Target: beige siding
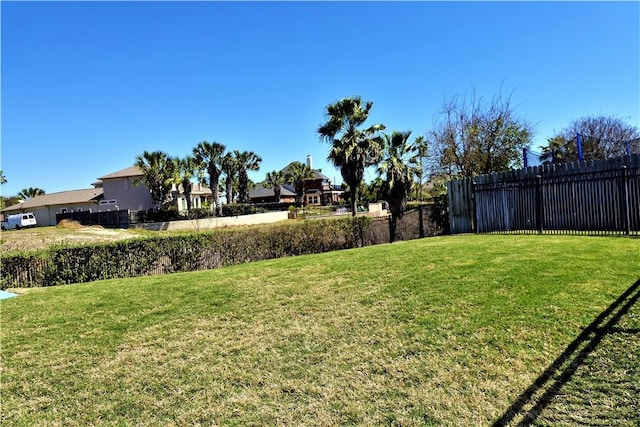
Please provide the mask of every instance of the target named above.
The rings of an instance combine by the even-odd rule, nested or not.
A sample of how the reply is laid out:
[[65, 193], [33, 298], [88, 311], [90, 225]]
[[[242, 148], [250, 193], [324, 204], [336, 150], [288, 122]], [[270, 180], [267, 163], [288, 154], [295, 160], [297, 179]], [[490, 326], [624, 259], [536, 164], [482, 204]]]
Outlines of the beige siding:
[[107, 179], [103, 181], [104, 200], [116, 200], [117, 209], [140, 210], [147, 210], [152, 208], [152, 201], [149, 188], [143, 184], [136, 186], [134, 183], [135, 178], [129, 177], [121, 178]]
[[[33, 212], [36, 218], [37, 224], [39, 226], [52, 226], [56, 225], [56, 214], [61, 213], [64, 208], [69, 212], [80, 209], [84, 211], [97, 211], [97, 203], [70, 204], [65, 205], [47, 206], [39, 207], [28, 210], [27, 208], [22, 211], [27, 212]], [[5, 212], [5, 215], [8, 215], [21, 212], [20, 211]]]

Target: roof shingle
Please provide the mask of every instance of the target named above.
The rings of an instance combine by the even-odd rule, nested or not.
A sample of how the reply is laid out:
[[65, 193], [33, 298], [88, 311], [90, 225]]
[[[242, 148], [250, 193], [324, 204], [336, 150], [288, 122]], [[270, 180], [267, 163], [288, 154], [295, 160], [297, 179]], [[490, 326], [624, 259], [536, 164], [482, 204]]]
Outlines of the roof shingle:
[[37, 196], [27, 200], [22, 203], [18, 203], [5, 208], [1, 211], [12, 211], [22, 209], [24, 210], [33, 209], [46, 206], [66, 205], [96, 201], [103, 196], [103, 188], [93, 188], [91, 189], [86, 189], [66, 191], [46, 194]]

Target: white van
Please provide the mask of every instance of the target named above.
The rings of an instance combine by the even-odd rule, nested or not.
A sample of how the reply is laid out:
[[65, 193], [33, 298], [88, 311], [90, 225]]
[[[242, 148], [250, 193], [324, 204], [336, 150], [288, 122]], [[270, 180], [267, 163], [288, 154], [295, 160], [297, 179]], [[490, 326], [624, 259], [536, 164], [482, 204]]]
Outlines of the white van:
[[1, 225], [2, 230], [14, 229], [18, 230], [22, 228], [29, 227], [36, 227], [37, 223], [36, 219], [33, 213], [29, 212], [25, 213], [11, 215], [8, 215]]

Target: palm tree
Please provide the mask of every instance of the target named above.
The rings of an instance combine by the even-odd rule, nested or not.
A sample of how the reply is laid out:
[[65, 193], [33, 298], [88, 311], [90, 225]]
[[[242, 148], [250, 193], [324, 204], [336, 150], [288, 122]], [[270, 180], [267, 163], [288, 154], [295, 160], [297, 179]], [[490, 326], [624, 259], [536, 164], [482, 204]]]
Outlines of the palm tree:
[[293, 185], [296, 193], [297, 203], [301, 205], [304, 203], [305, 180], [314, 179], [314, 171], [307, 165], [301, 162], [295, 161], [286, 167], [285, 176], [286, 182]]
[[328, 158], [335, 166], [339, 168], [342, 176], [349, 189], [352, 214], [354, 217], [357, 212], [357, 204], [356, 199], [357, 189], [364, 177], [364, 172], [367, 167], [376, 164], [379, 160], [383, 142], [378, 133], [386, 128], [381, 124], [377, 124], [363, 130], [358, 128], [367, 120], [373, 102], [366, 102], [363, 106], [363, 100], [359, 97], [345, 98], [327, 106], [326, 111], [327, 122], [318, 128], [321, 139], [332, 144]]
[[241, 152], [237, 150], [234, 150], [234, 155], [237, 162], [239, 187], [238, 188], [239, 203], [247, 203], [249, 199], [249, 188], [250, 182], [247, 171], [257, 171], [262, 160], [262, 158], [253, 152], [249, 151], [245, 151]]
[[6, 184], [7, 182], [7, 180], [2, 170], [0, 170], [0, 185]]
[[418, 179], [418, 198], [421, 205], [423, 200], [423, 188], [424, 166], [424, 160], [428, 155], [428, 147], [427, 142], [422, 135], [415, 138], [414, 143], [414, 148], [416, 152], [414, 156], [410, 159], [410, 163], [414, 166], [415, 174]]
[[214, 210], [220, 215], [222, 215], [222, 211], [219, 199], [219, 181], [222, 170], [221, 169], [221, 163], [226, 146], [222, 144], [215, 142], [210, 143], [206, 141], [201, 141], [193, 150], [193, 154], [199, 169], [205, 169], [209, 176], [209, 180], [208, 184], [212, 192], [214, 201]]
[[412, 176], [415, 172], [415, 169], [411, 167], [411, 158], [415, 153], [417, 147], [408, 142], [411, 132], [401, 132], [395, 131], [390, 135], [384, 133], [384, 156], [378, 167], [378, 173], [380, 176], [385, 175], [385, 179], [383, 183], [382, 190], [385, 199], [388, 203], [391, 213], [390, 232], [390, 238], [393, 243], [395, 236], [397, 220], [402, 217], [406, 207], [407, 197], [411, 190], [412, 184]]
[[283, 171], [273, 171], [267, 173], [265, 180], [263, 184], [265, 188], [272, 188], [274, 191], [274, 198], [276, 203], [280, 203], [281, 186], [287, 182], [287, 176]]
[[178, 180], [177, 175], [177, 171], [173, 160], [167, 153], [160, 151], [149, 152], [144, 151], [142, 155], [136, 156], [135, 166], [143, 172], [143, 178], [134, 181], [134, 185], [146, 184], [150, 190], [154, 210], [159, 210], [167, 207], [171, 200], [171, 193], [173, 184]]
[[39, 188], [36, 188], [31, 187], [23, 189], [17, 195], [20, 199], [27, 200], [33, 198], [40, 195], [44, 195], [45, 191]]
[[178, 181], [177, 183], [182, 185], [183, 191], [187, 206], [187, 212], [191, 211], [192, 205], [191, 195], [192, 189], [192, 178], [194, 177], [194, 173], [196, 169], [196, 163], [194, 158], [190, 156], [183, 158], [175, 158], [174, 161], [178, 177]]
[[231, 204], [234, 199], [233, 189], [234, 191], [234, 184], [236, 180], [236, 176], [238, 172], [238, 167], [237, 162], [232, 152], [227, 152], [224, 156], [221, 161], [221, 171], [225, 174], [224, 183], [227, 204]]

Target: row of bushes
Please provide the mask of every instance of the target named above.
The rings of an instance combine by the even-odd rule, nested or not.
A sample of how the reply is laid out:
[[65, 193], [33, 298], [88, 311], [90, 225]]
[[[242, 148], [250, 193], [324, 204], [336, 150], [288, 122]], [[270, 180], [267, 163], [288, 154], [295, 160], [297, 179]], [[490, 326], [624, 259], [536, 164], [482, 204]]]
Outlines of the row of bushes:
[[2, 274], [0, 289], [16, 287], [38, 287], [85, 282], [106, 279], [209, 269], [252, 261], [323, 252], [360, 246], [364, 240], [364, 235], [372, 220], [366, 217], [349, 218], [334, 220], [307, 221], [238, 229], [218, 230], [212, 232], [157, 236], [149, 238], [125, 240], [113, 243], [53, 248], [36, 252], [3, 256], [1, 260]]
[[[152, 210], [142, 211], [135, 211], [130, 214], [130, 221], [134, 223], [139, 222], [163, 222], [188, 219], [199, 219], [217, 216], [217, 213], [209, 208], [193, 208], [189, 211], [179, 212], [175, 206], [169, 209], [157, 211]], [[232, 204], [222, 206], [222, 216], [226, 217], [231, 216], [246, 215], [259, 213], [263, 213], [269, 211], [264, 207], [257, 206], [250, 204]]]

